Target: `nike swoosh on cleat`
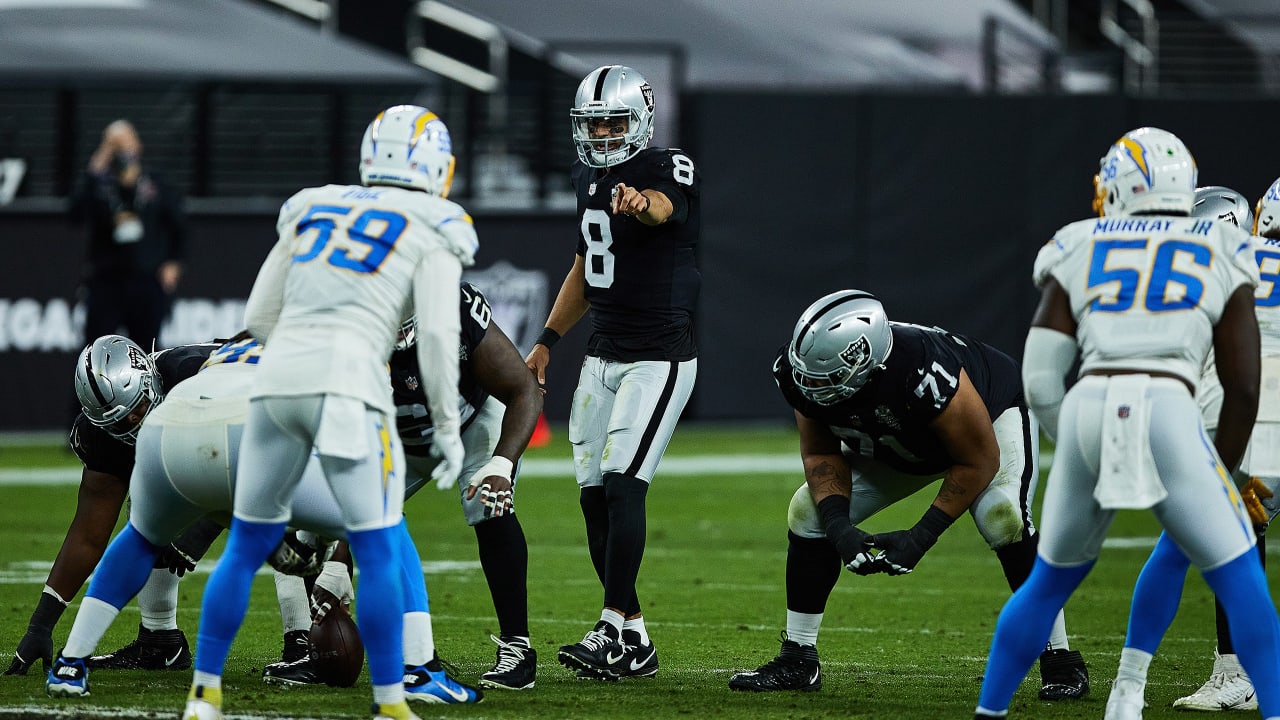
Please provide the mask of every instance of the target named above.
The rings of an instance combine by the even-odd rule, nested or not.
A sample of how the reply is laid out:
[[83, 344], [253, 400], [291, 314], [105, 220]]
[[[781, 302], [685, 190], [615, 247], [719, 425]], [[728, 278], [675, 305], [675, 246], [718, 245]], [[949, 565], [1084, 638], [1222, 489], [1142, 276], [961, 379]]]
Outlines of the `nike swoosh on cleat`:
[[443, 689], [450, 697], [459, 702], [464, 702], [468, 700], [469, 696], [467, 692], [462, 690], [456, 691], [449, 687], [439, 683], [436, 684]]
[[651, 650], [648, 656], [643, 660], [638, 661], [633, 659], [630, 663], [630, 671], [636, 671], [643, 667], [648, 661], [654, 657], [656, 650]]
[[180, 648], [177, 653], [171, 658], [166, 659], [163, 664], [166, 666], [170, 666], [174, 664], [180, 658], [182, 654], [182, 650]]
[[817, 669], [813, 675], [809, 679], [809, 685], [817, 682], [820, 675], [820, 669]]
[[606, 663], [611, 665], [616, 663], [624, 657], [625, 657], [625, 649], [615, 657], [612, 652], [606, 653], [606, 658], [605, 656]]

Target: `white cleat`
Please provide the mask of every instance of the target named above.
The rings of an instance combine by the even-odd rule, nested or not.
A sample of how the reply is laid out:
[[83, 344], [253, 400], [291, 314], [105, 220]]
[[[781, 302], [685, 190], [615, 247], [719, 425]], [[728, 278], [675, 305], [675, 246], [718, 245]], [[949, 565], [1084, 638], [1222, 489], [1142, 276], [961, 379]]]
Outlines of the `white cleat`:
[[1171, 706], [1178, 710], [1212, 711], [1238, 710], [1249, 711], [1258, 709], [1255, 691], [1250, 679], [1241, 666], [1235, 654], [1219, 655], [1215, 653], [1215, 661], [1210, 678], [1196, 691], [1190, 695], [1175, 700]]
[[1105, 710], [1104, 720], [1142, 720], [1142, 713], [1145, 706], [1144, 694], [1145, 684], [1129, 678], [1117, 678], [1112, 687]]
[[183, 720], [225, 720], [218, 707], [206, 701], [197, 699], [192, 699], [187, 701], [182, 717]]

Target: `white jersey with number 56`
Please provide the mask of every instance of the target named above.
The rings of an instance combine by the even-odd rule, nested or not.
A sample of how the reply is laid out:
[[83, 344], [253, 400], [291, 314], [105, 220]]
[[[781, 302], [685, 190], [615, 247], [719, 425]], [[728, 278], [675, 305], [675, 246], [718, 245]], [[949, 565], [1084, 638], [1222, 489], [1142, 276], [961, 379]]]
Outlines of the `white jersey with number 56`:
[[261, 269], [246, 307], [246, 327], [266, 345], [253, 396], [332, 394], [354, 397], [390, 414], [394, 412], [386, 364], [402, 321], [416, 313], [418, 321], [418, 346], [422, 367], [433, 369], [422, 378], [429, 397], [445, 397], [456, 416], [458, 292], [461, 267], [471, 265], [478, 245], [471, 217], [457, 204], [424, 192], [397, 187], [329, 185], [301, 190], [282, 206], [277, 225], [279, 239]]
[[1231, 294], [1240, 286], [1256, 287], [1260, 278], [1247, 233], [1230, 223], [1200, 218], [1164, 216], [1131, 216], [1080, 221], [1061, 228], [1038, 255], [1033, 276], [1038, 287], [1054, 278], [1069, 295], [1082, 357], [1081, 372], [1107, 368], [1171, 373], [1196, 386], [1212, 343], [1213, 331]]

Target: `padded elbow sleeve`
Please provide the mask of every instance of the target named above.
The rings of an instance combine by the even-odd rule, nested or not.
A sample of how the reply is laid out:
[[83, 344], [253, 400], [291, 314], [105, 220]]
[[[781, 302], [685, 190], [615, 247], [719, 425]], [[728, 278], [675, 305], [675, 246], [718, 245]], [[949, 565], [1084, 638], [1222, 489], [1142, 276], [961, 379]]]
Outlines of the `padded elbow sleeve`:
[[1077, 344], [1074, 337], [1058, 331], [1041, 327], [1032, 327], [1028, 334], [1024, 350], [1022, 373], [1024, 391], [1029, 407], [1048, 436], [1056, 441], [1058, 424], [1058, 415], [1065, 392], [1065, 378], [1077, 356]]

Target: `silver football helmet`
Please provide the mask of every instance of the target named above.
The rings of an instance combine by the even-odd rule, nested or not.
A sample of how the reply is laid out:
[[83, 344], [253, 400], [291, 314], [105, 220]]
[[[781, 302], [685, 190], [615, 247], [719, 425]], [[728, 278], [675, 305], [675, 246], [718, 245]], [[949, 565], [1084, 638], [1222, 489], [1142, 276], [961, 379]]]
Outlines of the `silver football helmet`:
[[[577, 90], [574, 107], [570, 111], [573, 138], [581, 161], [590, 167], [603, 168], [617, 165], [628, 160], [647, 147], [653, 135], [654, 93], [648, 82], [634, 68], [618, 65], [608, 65], [595, 69], [583, 79]], [[616, 138], [601, 138], [594, 135], [593, 128], [599, 124], [627, 120], [626, 133]]]
[[1280, 238], [1280, 179], [1276, 179], [1256, 205], [1255, 218], [1255, 223], [1252, 231], [1254, 235], [1271, 238]]
[[823, 297], [808, 307], [797, 322], [787, 351], [793, 378], [800, 393], [809, 400], [821, 405], [832, 405], [852, 397], [867, 381], [872, 373], [883, 366], [892, 349], [893, 341], [892, 332], [883, 307], [875, 297], [860, 290], [842, 290]]
[[360, 178], [364, 185], [392, 185], [418, 189], [443, 198], [447, 197], [453, 179], [455, 163], [449, 130], [436, 114], [424, 107], [413, 105], [400, 105], [383, 110], [367, 127], [361, 143]]
[[162, 385], [154, 360], [134, 342], [120, 335], [106, 335], [97, 339], [81, 352], [75, 372], [75, 390], [84, 414], [91, 424], [104, 428], [111, 435], [129, 444], [134, 444], [143, 419], [165, 397]]
[[1157, 128], [1145, 127], [1128, 132], [1117, 141], [1101, 159], [1099, 173], [1094, 177], [1096, 195], [1093, 208], [1102, 216], [1110, 217], [1141, 212], [1166, 213], [1187, 213], [1191, 211], [1198, 172], [1194, 158], [1181, 140], [1171, 133]]
[[1191, 215], [1230, 222], [1240, 228], [1252, 232], [1254, 224], [1254, 217], [1248, 201], [1242, 194], [1224, 186], [1207, 186], [1196, 189]]
[[416, 341], [416, 315], [413, 315], [402, 323], [394, 343], [394, 350], [399, 351], [407, 350], [415, 345]]

